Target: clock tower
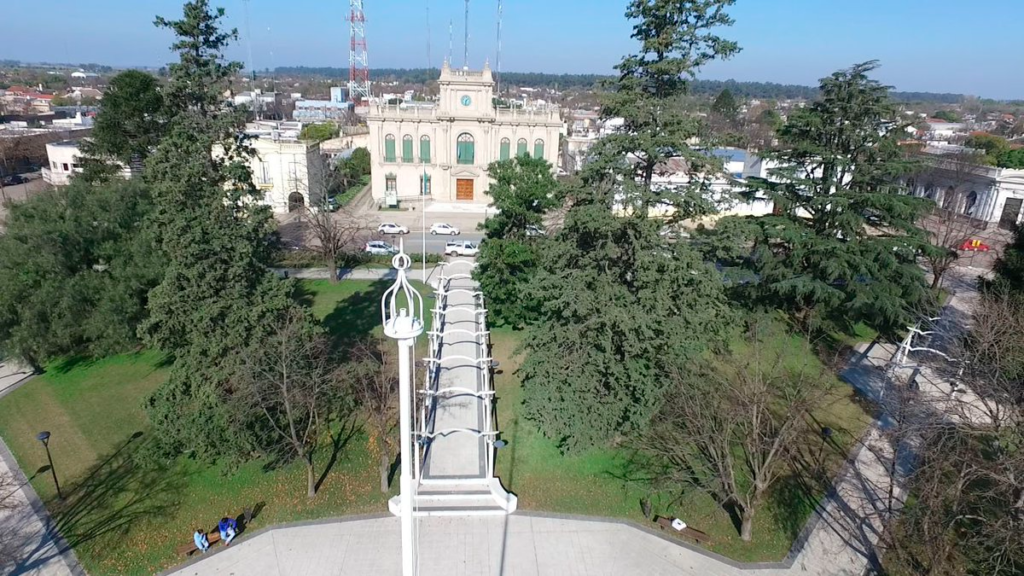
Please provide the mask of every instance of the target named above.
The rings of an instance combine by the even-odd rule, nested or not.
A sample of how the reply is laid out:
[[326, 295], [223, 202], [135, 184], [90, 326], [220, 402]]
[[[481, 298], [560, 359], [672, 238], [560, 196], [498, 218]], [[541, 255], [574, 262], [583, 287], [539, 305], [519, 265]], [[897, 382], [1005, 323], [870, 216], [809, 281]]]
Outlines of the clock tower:
[[454, 118], [479, 119], [494, 118], [495, 114], [492, 100], [494, 96], [493, 92], [495, 83], [489, 66], [485, 64], [483, 70], [477, 71], [465, 69], [453, 69], [445, 61], [439, 80], [440, 94], [438, 116]]

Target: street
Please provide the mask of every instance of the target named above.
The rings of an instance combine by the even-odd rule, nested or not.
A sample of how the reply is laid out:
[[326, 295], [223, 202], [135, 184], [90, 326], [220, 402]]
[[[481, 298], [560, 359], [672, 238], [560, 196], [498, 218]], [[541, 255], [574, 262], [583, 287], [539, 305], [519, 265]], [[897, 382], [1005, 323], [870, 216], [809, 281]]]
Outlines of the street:
[[[471, 233], [464, 232], [457, 236], [433, 236], [427, 232], [425, 237], [427, 252], [440, 254], [444, 252], [445, 244], [449, 241], [470, 241], [478, 244], [484, 237], [483, 233], [475, 231]], [[424, 244], [421, 230], [411, 230], [409, 234], [401, 235], [375, 235], [374, 238], [382, 240], [397, 247], [400, 239], [404, 242], [404, 248], [407, 253], [422, 253]]]

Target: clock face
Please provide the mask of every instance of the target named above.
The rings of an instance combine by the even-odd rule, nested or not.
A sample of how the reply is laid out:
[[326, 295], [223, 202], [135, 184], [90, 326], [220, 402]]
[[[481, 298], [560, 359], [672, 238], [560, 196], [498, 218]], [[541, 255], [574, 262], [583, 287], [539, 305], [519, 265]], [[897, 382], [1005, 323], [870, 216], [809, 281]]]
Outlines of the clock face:
[[469, 95], [465, 95], [461, 97], [461, 104], [466, 107], [470, 106], [471, 102], [471, 98]]

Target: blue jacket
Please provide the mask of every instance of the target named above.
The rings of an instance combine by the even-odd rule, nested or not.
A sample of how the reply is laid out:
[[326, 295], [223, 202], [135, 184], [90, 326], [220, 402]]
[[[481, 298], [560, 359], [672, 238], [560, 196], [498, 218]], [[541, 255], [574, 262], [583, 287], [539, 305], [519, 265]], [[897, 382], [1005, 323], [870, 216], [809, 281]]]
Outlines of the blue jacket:
[[227, 532], [229, 528], [233, 531], [237, 531], [237, 523], [235, 519], [229, 518], [219, 521], [219, 532]]

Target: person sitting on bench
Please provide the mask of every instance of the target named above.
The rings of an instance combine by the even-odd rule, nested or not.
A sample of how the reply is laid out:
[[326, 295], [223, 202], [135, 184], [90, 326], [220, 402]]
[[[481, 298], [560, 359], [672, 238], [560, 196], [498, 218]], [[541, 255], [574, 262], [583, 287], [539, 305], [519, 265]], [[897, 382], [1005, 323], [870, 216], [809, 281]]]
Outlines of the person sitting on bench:
[[232, 518], [222, 518], [219, 523], [218, 527], [222, 541], [223, 541], [227, 547], [237, 534], [237, 522]]
[[208, 550], [210, 545], [207, 537], [205, 533], [202, 529], [197, 529], [194, 534], [193, 538], [197, 549], [202, 553], [204, 553]]

